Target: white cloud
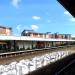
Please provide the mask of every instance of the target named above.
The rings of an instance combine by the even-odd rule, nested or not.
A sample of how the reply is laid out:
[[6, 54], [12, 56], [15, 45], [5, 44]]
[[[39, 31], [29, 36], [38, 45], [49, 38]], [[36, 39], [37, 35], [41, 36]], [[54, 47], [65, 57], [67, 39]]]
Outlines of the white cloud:
[[69, 21], [74, 22], [75, 22], [75, 18], [70, 18]]
[[16, 8], [18, 8], [21, 1], [22, 0], [11, 0], [12, 5]]
[[65, 11], [64, 14], [70, 17], [69, 20], [71, 22], [75, 22], [75, 18], [73, 18], [71, 14], [67, 11]]
[[65, 11], [64, 14], [70, 16], [72, 15], [67, 11]]
[[48, 23], [52, 22], [50, 21], [52, 20], [47, 20]]
[[39, 16], [32, 16], [32, 19], [37, 20], [41, 19], [40, 18]]
[[19, 31], [21, 31], [21, 25], [19, 25], [21, 24], [17, 25], [16, 29]]
[[36, 25], [31, 25], [31, 29], [35, 31], [37, 31], [39, 27]]

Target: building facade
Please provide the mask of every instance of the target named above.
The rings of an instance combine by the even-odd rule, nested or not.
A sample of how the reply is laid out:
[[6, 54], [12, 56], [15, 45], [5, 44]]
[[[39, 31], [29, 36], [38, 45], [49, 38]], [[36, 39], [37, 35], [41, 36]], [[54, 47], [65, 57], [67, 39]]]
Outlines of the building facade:
[[25, 30], [20, 34], [23, 36], [35, 37], [40, 38], [46, 38], [59, 39], [71, 39], [71, 34], [62, 34], [56, 33], [52, 34], [51, 32], [41, 33], [35, 32], [32, 30]]
[[0, 26], [0, 35], [3, 35], [1, 36], [6, 35], [9, 36], [7, 35], [12, 35], [12, 28], [8, 27]]
[[34, 32], [33, 30], [25, 30], [20, 34], [23, 36], [8, 36], [13, 34], [10, 33], [12, 33], [12, 29], [11, 28], [3, 27], [1, 25], [0, 30], [0, 36], [1, 34], [0, 39], [0, 53], [6, 52], [17, 51], [27, 50], [38, 49], [48, 48], [52, 47], [59, 46], [66, 44], [67, 44], [67, 41], [71, 41], [71, 35], [69, 34], [63, 34], [55, 33], [53, 34], [49, 32], [43, 33]]

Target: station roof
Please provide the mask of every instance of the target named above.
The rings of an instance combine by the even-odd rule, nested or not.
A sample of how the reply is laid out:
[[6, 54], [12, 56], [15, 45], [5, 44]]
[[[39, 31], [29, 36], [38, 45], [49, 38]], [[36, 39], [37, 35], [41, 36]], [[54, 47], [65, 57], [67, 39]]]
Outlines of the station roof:
[[0, 29], [1, 28], [7, 29], [5, 28], [9, 29], [13, 29], [11, 27], [7, 27], [7, 26], [0, 25]]
[[56, 0], [68, 11], [69, 11], [72, 16], [75, 17], [75, 0]]
[[2, 41], [3, 39], [3, 41], [10, 40], [19, 40], [22, 41], [20, 40], [29, 41], [75, 41], [75, 40], [63, 39], [57, 39], [45, 38], [37, 38], [25, 36], [0, 36], [0, 40]]

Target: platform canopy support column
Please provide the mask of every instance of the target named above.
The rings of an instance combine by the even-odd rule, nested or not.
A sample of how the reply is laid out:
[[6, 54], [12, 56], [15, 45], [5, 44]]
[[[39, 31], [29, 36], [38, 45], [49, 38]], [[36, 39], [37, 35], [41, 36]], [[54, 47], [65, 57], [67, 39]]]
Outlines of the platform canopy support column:
[[34, 44], [34, 41], [32, 41], [32, 49], [34, 49], [34, 45], [33, 47]]
[[16, 51], [16, 40], [13, 41], [14, 43], [13, 47], [14, 45], [14, 51]]
[[56, 42], [54, 41], [52, 41], [52, 46], [56, 46]]
[[45, 43], [45, 49], [46, 47], [46, 41]]

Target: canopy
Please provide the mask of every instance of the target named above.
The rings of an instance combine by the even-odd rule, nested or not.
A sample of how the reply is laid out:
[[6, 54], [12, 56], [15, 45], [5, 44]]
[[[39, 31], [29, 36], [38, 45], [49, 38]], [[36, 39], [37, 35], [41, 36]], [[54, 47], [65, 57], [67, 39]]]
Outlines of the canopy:
[[69, 13], [70, 11], [70, 13], [74, 18], [75, 16], [75, 0], [57, 0]]

